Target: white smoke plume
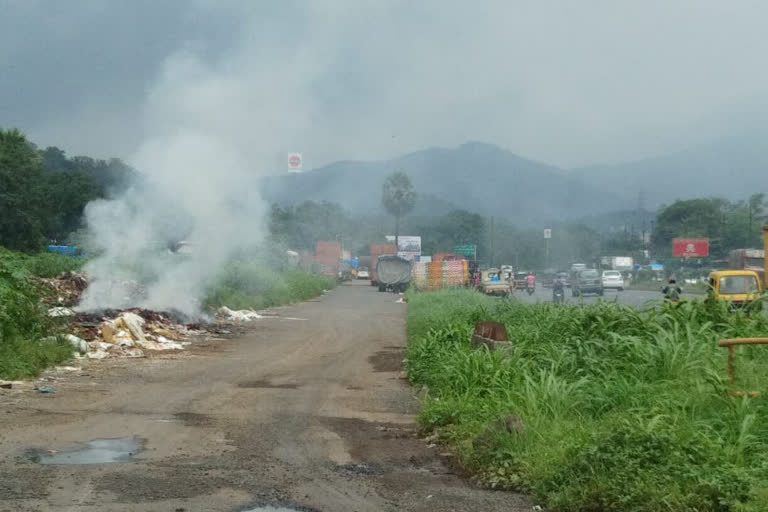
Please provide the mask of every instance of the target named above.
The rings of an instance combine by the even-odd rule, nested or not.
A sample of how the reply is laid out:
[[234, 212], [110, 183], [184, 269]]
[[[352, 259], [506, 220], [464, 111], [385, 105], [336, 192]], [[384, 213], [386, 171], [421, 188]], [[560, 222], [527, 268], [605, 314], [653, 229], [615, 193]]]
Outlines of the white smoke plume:
[[[166, 59], [161, 75], [148, 94], [144, 108], [144, 141], [129, 161], [141, 174], [141, 180], [114, 199], [94, 201], [85, 208], [91, 249], [98, 255], [85, 266], [91, 280], [78, 309], [91, 310], [136, 306], [162, 310], [175, 310], [191, 315], [199, 314], [203, 296], [212, 279], [234, 252], [253, 247], [265, 236], [267, 206], [259, 195], [259, 177], [274, 172], [282, 154], [296, 146], [311, 117], [311, 95], [306, 89], [318, 60], [309, 52], [268, 56], [245, 40], [233, 51], [211, 64], [187, 48]], [[190, 245], [181, 255], [168, 250], [169, 243], [182, 240]]]

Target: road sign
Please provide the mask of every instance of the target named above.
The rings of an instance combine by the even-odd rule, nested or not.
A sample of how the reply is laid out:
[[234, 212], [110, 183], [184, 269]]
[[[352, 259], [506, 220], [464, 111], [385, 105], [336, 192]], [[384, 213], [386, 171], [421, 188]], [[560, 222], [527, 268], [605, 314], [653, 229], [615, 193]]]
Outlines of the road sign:
[[289, 170], [294, 171], [301, 171], [303, 166], [303, 162], [302, 153], [289, 153], [287, 161]]
[[673, 256], [687, 258], [696, 257], [696, 258], [709, 256], [709, 239], [703, 238], [673, 238]]
[[551, 239], [552, 231], [551, 229], [547, 228], [548, 229], [544, 229], [544, 238], [547, 239]]
[[467, 244], [465, 245], [458, 245], [454, 246], [453, 251], [456, 254], [461, 255], [467, 257], [474, 257], [475, 255], [476, 246], [473, 244]]

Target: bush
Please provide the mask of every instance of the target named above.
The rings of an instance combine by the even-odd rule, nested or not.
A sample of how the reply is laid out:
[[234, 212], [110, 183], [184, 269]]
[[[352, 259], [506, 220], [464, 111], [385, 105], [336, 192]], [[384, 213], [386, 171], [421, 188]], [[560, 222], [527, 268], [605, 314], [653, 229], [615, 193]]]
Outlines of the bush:
[[37, 375], [42, 368], [71, 358], [72, 348], [67, 342], [44, 343], [39, 340], [52, 333], [51, 326], [41, 307], [36, 291], [29, 281], [29, 275], [25, 268], [19, 264], [19, 258], [0, 257], [0, 378], [12, 379]]
[[335, 281], [329, 277], [308, 273], [298, 269], [279, 271], [267, 266], [258, 260], [232, 262], [221, 272], [214, 285], [209, 291], [206, 301], [207, 306], [225, 306], [236, 309], [260, 309], [308, 299], [322, 293], [324, 289], [332, 289], [335, 285]]
[[[768, 465], [768, 413], [765, 376], [768, 372], [768, 347], [739, 348], [735, 389], [761, 391], [756, 398], [734, 397], [726, 377], [726, 352], [715, 344], [721, 338], [766, 335], [768, 319], [760, 314], [729, 310], [726, 304], [687, 301], [656, 304], [641, 312], [612, 302], [585, 306], [524, 305], [515, 301], [493, 300], [467, 290], [409, 293], [408, 322], [409, 342], [407, 364], [410, 382], [428, 389], [419, 420], [425, 430], [438, 432], [441, 440], [454, 446], [460, 462], [488, 487], [528, 491], [551, 510], [572, 512], [613, 511], [644, 512], [663, 510], [727, 511], [768, 510], [768, 491], [765, 487]], [[514, 349], [510, 351], [471, 350], [469, 342], [475, 320], [497, 320], [505, 324]], [[505, 419], [522, 427], [510, 428]]]

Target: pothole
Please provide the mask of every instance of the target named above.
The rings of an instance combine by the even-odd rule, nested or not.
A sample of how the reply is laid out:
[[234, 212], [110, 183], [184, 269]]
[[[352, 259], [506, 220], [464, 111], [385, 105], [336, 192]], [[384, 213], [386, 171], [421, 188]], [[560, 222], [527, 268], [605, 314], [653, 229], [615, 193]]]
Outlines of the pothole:
[[74, 449], [58, 451], [54, 450], [32, 449], [26, 451], [27, 458], [36, 463], [43, 464], [97, 464], [126, 462], [143, 449], [143, 442], [135, 436], [122, 438], [106, 439], [96, 439], [82, 443], [82, 446]]

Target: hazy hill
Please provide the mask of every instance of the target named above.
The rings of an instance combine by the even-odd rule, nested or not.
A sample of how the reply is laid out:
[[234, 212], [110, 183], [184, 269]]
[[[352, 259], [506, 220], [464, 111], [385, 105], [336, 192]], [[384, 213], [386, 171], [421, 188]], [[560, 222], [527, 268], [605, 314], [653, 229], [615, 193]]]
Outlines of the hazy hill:
[[311, 171], [268, 178], [264, 186], [266, 199], [281, 204], [291, 204], [309, 199], [335, 201], [354, 212], [367, 213], [380, 210], [381, 185], [386, 175], [395, 170], [402, 170], [410, 176], [421, 198], [416, 214], [441, 214], [455, 207], [462, 207], [475, 212], [507, 218], [514, 222], [528, 224], [543, 224], [548, 220], [558, 220], [601, 213], [618, 208], [625, 204], [624, 197], [614, 194], [607, 195], [600, 192], [600, 187], [584, 181], [579, 177], [552, 166], [520, 157], [493, 145], [473, 142], [464, 144], [455, 149], [433, 148], [415, 152], [393, 160], [376, 162], [341, 161]]
[[572, 170], [573, 176], [579, 179], [632, 198], [631, 206], [636, 206], [641, 190], [644, 197], [643, 203], [647, 208], [654, 209], [663, 203], [669, 203], [677, 199], [712, 196], [721, 196], [732, 200], [745, 199], [755, 192], [768, 192], [768, 151], [762, 139], [757, 133], [747, 137], [729, 138], [669, 155], [644, 160], [613, 165], [593, 166]]

